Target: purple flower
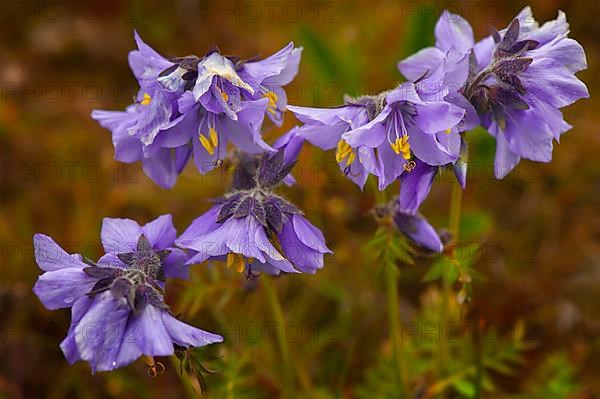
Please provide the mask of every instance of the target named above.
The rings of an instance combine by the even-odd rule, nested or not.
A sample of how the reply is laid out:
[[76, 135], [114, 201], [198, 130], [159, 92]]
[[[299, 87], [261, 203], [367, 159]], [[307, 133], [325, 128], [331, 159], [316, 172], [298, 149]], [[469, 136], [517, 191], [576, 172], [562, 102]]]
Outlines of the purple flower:
[[423, 100], [417, 92], [415, 83], [404, 83], [394, 89], [375, 96], [365, 96], [357, 98], [346, 98], [345, 105], [334, 109], [321, 109], [290, 106], [288, 107], [304, 124], [298, 132], [310, 142], [326, 150], [336, 148], [336, 160], [342, 170], [357, 184], [362, 188], [369, 174], [379, 177], [379, 189], [382, 190], [404, 173], [410, 173], [418, 160], [434, 167], [454, 162], [459, 156], [461, 139], [456, 126], [462, 122], [465, 113], [463, 109], [442, 99]]
[[240, 76], [254, 88], [254, 92], [248, 97], [255, 100], [265, 97], [269, 100], [267, 112], [272, 121], [280, 127], [283, 121], [283, 115], [286, 109], [287, 103], [287, 97], [283, 87], [291, 82], [298, 72], [302, 49], [294, 46], [292, 41], [287, 46], [271, 56], [262, 60], [243, 63], [240, 69]]
[[393, 217], [394, 223], [398, 229], [401, 232], [421, 247], [436, 252], [443, 252], [443, 245], [439, 236], [435, 230], [421, 214], [408, 214], [398, 210]]
[[246, 271], [249, 277], [255, 272], [265, 272], [270, 274], [306, 272], [314, 273], [323, 266], [323, 254], [332, 252], [327, 248], [322, 232], [304, 218], [300, 210], [279, 195], [273, 192], [273, 188], [287, 176], [294, 165], [295, 159], [290, 164], [285, 161], [285, 148], [272, 155], [266, 154], [258, 159], [254, 157], [241, 163], [236, 172], [232, 191], [219, 200], [208, 212], [196, 219], [176, 241], [177, 245], [194, 252], [188, 264], [200, 263], [209, 260], [225, 260], [228, 266], [233, 266], [240, 272]]
[[131, 52], [129, 56], [130, 66], [140, 85], [136, 101], [123, 112], [107, 111], [94, 111], [91, 116], [112, 132], [116, 160], [130, 163], [141, 161], [145, 173], [163, 188], [171, 188], [192, 155], [196, 166], [201, 173], [206, 173], [220, 165], [226, 154], [228, 142], [247, 153], [274, 152], [261, 138], [261, 129], [265, 113], [279, 123], [286, 104], [286, 98], [282, 86], [290, 82], [297, 72], [300, 50], [291, 44], [273, 56], [261, 61], [244, 63], [236, 58], [223, 56], [217, 51], [212, 51], [203, 57], [190, 56], [166, 59], [144, 43], [136, 33], [137, 50]]
[[[552, 157], [553, 141], [571, 128], [565, 121], [559, 109], [589, 96], [586, 86], [574, 74], [587, 68], [586, 56], [580, 44], [568, 37], [569, 29], [564, 12], [559, 12], [557, 19], [539, 26], [533, 17], [530, 8], [526, 6], [507, 28], [475, 43], [472, 30], [467, 22], [458, 16], [445, 12], [436, 25], [436, 47], [423, 50], [399, 64], [400, 69], [409, 79], [415, 79], [421, 74], [452, 74], [458, 91], [474, 106], [481, 119], [481, 123], [496, 140], [495, 174], [497, 178], [504, 178], [522, 158], [548, 163]], [[446, 62], [450, 57], [454, 61]]]
[[[432, 251], [439, 252], [443, 251], [443, 245], [436, 231], [418, 211], [419, 207], [429, 194], [434, 180], [439, 170], [438, 166], [431, 166], [422, 162], [416, 162], [416, 166], [410, 173], [402, 175], [400, 179], [400, 193], [398, 198], [393, 201], [393, 219], [394, 223], [399, 230], [409, 238], [421, 246]], [[459, 177], [462, 175], [454, 170], [461, 186], [464, 181]]]
[[173, 316], [164, 301], [164, 276], [181, 276], [184, 269], [183, 264], [188, 257], [180, 250], [172, 247], [175, 234], [170, 215], [164, 215], [142, 227], [133, 221], [126, 219], [104, 219], [102, 231], [102, 240], [106, 253], [96, 264], [78, 254], [69, 255], [49, 237], [41, 234], [34, 235], [35, 260], [44, 272], [35, 284], [34, 291], [49, 310], [72, 307], [72, 319], [68, 334], [61, 344], [61, 348], [70, 364], [82, 360], [89, 362], [94, 372], [112, 370], [127, 365], [143, 355], [152, 356], [168, 356], [174, 353], [175, 345], [183, 347], [201, 346], [222, 341], [222, 337], [195, 328], [183, 323]]
[[[392, 223], [401, 233], [422, 248], [438, 253], [443, 251], [443, 244], [440, 237], [436, 231], [423, 216], [414, 209], [406, 208], [413, 204], [406, 202], [406, 198], [402, 198], [402, 193], [401, 197], [397, 197], [386, 203], [375, 206], [375, 217], [383, 220], [382, 224]], [[424, 176], [418, 180], [427, 184], [426, 180], [433, 177], [431, 175], [427, 176], [423, 175]], [[419, 167], [414, 171], [421, 171]]]

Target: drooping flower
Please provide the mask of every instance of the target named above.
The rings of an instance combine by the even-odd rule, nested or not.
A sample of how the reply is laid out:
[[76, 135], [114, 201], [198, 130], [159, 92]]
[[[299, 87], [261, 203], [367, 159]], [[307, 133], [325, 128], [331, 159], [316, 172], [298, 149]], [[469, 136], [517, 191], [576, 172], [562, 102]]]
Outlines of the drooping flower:
[[386, 221], [386, 223], [391, 223], [403, 234], [417, 245], [427, 250], [435, 252], [442, 252], [444, 247], [440, 237], [433, 226], [418, 212], [412, 210], [402, 209], [401, 198], [395, 198], [387, 203], [379, 205], [375, 208], [375, 216]]
[[421, 98], [414, 83], [403, 83], [394, 89], [375, 96], [364, 96], [357, 98], [347, 97], [343, 106], [332, 109], [325, 109], [287, 106], [303, 124], [299, 132], [306, 140], [325, 150], [336, 148], [336, 161], [345, 174], [362, 188], [369, 174], [379, 177], [379, 189], [382, 190], [404, 173], [410, 173], [418, 160], [432, 166], [444, 165], [456, 161], [459, 155], [461, 138], [456, 127], [463, 119], [465, 110], [439, 98], [427, 100]]
[[327, 247], [322, 232], [303, 217], [301, 211], [272, 190], [289, 174], [296, 160], [286, 162], [286, 147], [274, 154], [265, 154], [260, 157], [248, 156], [241, 160], [235, 175], [232, 191], [216, 201], [216, 205], [203, 215], [193, 221], [186, 231], [176, 240], [177, 245], [194, 253], [188, 264], [200, 263], [209, 260], [225, 260], [228, 266], [233, 266], [240, 272], [246, 272], [249, 277], [255, 272], [263, 272], [271, 274], [304, 272], [313, 273], [324, 266], [324, 253], [332, 253]]
[[68, 254], [49, 237], [41, 234], [34, 235], [35, 260], [44, 272], [35, 284], [34, 291], [48, 309], [72, 308], [72, 319], [68, 334], [61, 344], [61, 348], [70, 364], [82, 359], [90, 364], [93, 371], [106, 371], [125, 366], [143, 355], [152, 356], [166, 356], [174, 354], [175, 347], [196, 347], [222, 341], [222, 337], [190, 326], [178, 320], [170, 311], [164, 300], [164, 276], [180, 276], [187, 256], [180, 250], [172, 247], [176, 233], [173, 228], [170, 216], [165, 215], [141, 227], [133, 221], [125, 219], [104, 219], [102, 238], [106, 253], [96, 264], [78, 254]]
[[[534, 20], [530, 7], [525, 7], [507, 28], [475, 43], [472, 30], [467, 22], [458, 16], [445, 12], [436, 25], [436, 48], [425, 49], [399, 64], [400, 70], [410, 79], [437, 69], [452, 51], [463, 55], [462, 61], [446, 69], [462, 70], [464, 79], [456, 79], [457, 90], [474, 106], [481, 119], [481, 123], [496, 140], [495, 174], [497, 178], [503, 178], [517, 165], [521, 158], [548, 163], [552, 157], [553, 141], [571, 128], [565, 121], [559, 109], [589, 95], [586, 87], [574, 74], [587, 68], [585, 52], [579, 43], [568, 37], [569, 29], [565, 14], [560, 11], [556, 20], [550, 21], [541, 26]], [[468, 67], [464, 67], [466, 56], [469, 60]]]
[[280, 123], [286, 102], [283, 86], [292, 80], [297, 71], [301, 51], [291, 44], [273, 56], [261, 61], [244, 63], [237, 58], [224, 56], [216, 50], [212, 50], [203, 57], [191, 56], [167, 59], [145, 44], [136, 33], [137, 50], [131, 52], [129, 58], [131, 68], [141, 86], [135, 103], [129, 106], [125, 112], [105, 111], [94, 111], [92, 115], [102, 126], [112, 131], [116, 159], [125, 162], [135, 162], [141, 160], [145, 173], [161, 187], [171, 188], [189, 159], [193, 155], [195, 165], [201, 173], [206, 173], [220, 165], [230, 143], [241, 150], [249, 153], [274, 152], [261, 138], [261, 129], [265, 113]]

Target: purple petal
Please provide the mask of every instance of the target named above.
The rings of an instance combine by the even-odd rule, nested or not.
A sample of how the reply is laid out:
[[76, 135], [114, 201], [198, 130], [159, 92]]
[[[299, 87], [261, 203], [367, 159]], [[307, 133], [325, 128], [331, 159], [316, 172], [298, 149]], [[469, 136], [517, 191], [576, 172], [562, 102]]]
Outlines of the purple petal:
[[146, 237], [152, 246], [156, 249], [165, 249], [172, 246], [176, 238], [177, 234], [176, 230], [173, 224], [172, 217], [169, 213], [168, 215], [163, 215], [148, 223], [142, 227], [142, 232]]
[[402, 213], [413, 215], [417, 212], [422, 202], [425, 200], [429, 193], [438, 169], [437, 167], [430, 166], [417, 160], [417, 166], [410, 172], [404, 173], [401, 177], [399, 204], [399, 208]]
[[185, 263], [188, 261], [189, 257], [185, 252], [181, 250], [176, 248], [172, 248], [170, 254], [164, 260], [164, 271], [165, 277], [169, 278], [173, 278], [188, 279], [189, 275], [189, 267]]
[[290, 222], [284, 224], [281, 234], [278, 235], [281, 246], [286, 258], [290, 260], [299, 271], [306, 273], [314, 274], [319, 269], [323, 268], [323, 253], [315, 250], [307, 246], [301, 241], [300, 241], [294, 228]]
[[188, 325], [176, 319], [167, 312], [161, 312], [163, 323], [167, 332], [171, 335], [171, 340], [178, 345], [185, 347], [199, 347], [214, 343], [222, 342], [223, 338], [219, 335], [204, 331]]
[[189, 227], [183, 232], [179, 238], [175, 241], [178, 246], [185, 247], [192, 241], [193, 241], [200, 236], [216, 229], [221, 225], [215, 222], [221, 207], [219, 206], [214, 206], [201, 216], [193, 220]]
[[389, 106], [385, 106], [383, 110], [372, 120], [366, 124], [344, 133], [342, 137], [345, 141], [353, 147], [365, 146], [372, 148], [378, 147], [385, 139], [386, 133], [384, 124], [386, 119], [391, 114], [391, 109]]
[[126, 338], [134, 340], [140, 350], [144, 355], [153, 356], [168, 356], [174, 353], [173, 343], [169, 334], [163, 322], [163, 313], [168, 313], [148, 304], [139, 315], [131, 318], [129, 322], [132, 326], [133, 337]]
[[65, 268], [63, 269], [47, 272], [41, 275], [38, 279], [33, 289], [34, 292], [47, 309], [52, 310], [63, 308], [71, 307], [75, 301], [85, 296], [90, 292], [96, 281], [85, 273], [82, 269], [74, 268]]
[[240, 111], [238, 113], [238, 121], [236, 122], [229, 119], [224, 119], [224, 128], [230, 141], [238, 148], [246, 152], [253, 153], [266, 151], [269, 152], [274, 150], [265, 143], [261, 136], [261, 129], [264, 118], [264, 114], [268, 105], [268, 99], [264, 98], [256, 101], [246, 101], [242, 102]]
[[433, 134], [454, 127], [463, 119], [465, 112], [463, 109], [447, 102], [425, 102], [415, 106], [417, 110], [416, 124], [420, 129], [426, 133]]
[[399, 62], [397, 66], [401, 73], [408, 79], [413, 81], [418, 79], [428, 72], [436, 69], [442, 64], [444, 57], [444, 52], [435, 47], [429, 47], [423, 49], [403, 60]]
[[72, 364], [81, 359], [77, 346], [74, 332], [75, 328], [88, 310], [93, 300], [93, 299], [85, 295], [74, 303], [71, 309], [71, 322], [68, 333], [64, 340], [61, 342], [60, 346], [69, 364]]
[[451, 49], [455, 49], [463, 53], [467, 52], [474, 46], [474, 38], [473, 31], [469, 23], [459, 15], [453, 14], [445, 10], [439, 19], [435, 27], [436, 47], [437, 47], [444, 51], [448, 51]]
[[304, 137], [299, 134], [299, 127], [295, 127], [283, 135], [273, 144], [273, 148], [278, 150], [284, 147], [284, 164], [289, 164], [296, 161], [301, 149], [304, 142]]
[[302, 48], [295, 48], [292, 41], [287, 46], [277, 52], [269, 57], [259, 61], [249, 62], [243, 65], [242, 73], [247, 74], [252, 81], [264, 85], [269, 89], [269, 85], [278, 85], [282, 86], [287, 84], [292, 81], [298, 71]]
[[505, 137], [504, 133], [498, 129], [495, 123], [491, 126], [491, 130], [496, 130], [496, 151], [494, 169], [496, 179], [502, 179], [517, 165], [520, 160], [520, 156], [516, 154], [509, 148], [509, 144]]
[[85, 314], [77, 325], [74, 330], [75, 339], [81, 359], [90, 363], [93, 372], [111, 370], [123, 366], [116, 362], [119, 350], [131, 311], [126, 304], [114, 298], [109, 292], [96, 296]]
[[155, 80], [162, 71], [174, 65], [145, 43], [142, 40], [138, 33], [134, 31], [134, 35], [138, 50], [131, 51], [129, 54], [129, 65], [142, 87]]
[[349, 129], [349, 125], [345, 123], [340, 123], [333, 125], [311, 124], [306, 124], [298, 128], [297, 133], [312, 144], [324, 150], [330, 150], [336, 147], [343, 133]]
[[[378, 187], [381, 192], [398, 177], [404, 172], [404, 165], [406, 164], [406, 160], [402, 156], [395, 153], [388, 142], [386, 141], [377, 149], [378, 165], [378, 171], [377, 175], [379, 179]], [[412, 149], [412, 135], [410, 139]]]
[[436, 252], [442, 252], [443, 248], [443, 245], [436, 231], [424, 218], [419, 215], [410, 215], [397, 212], [394, 218], [395, 223], [399, 230], [416, 243], [423, 247]]
[[135, 106], [130, 106], [126, 112], [120, 111], [112, 111], [94, 110], [90, 116], [103, 127], [112, 131], [112, 140], [115, 151], [115, 159], [128, 163], [135, 162], [142, 157], [142, 144], [137, 137], [129, 135], [129, 129], [133, 127], [137, 122], [139, 115], [135, 110]]
[[293, 228], [300, 241], [308, 247], [323, 253], [333, 253], [329, 248], [327, 248], [323, 234], [318, 228], [313, 225], [305, 218], [301, 215], [295, 214], [292, 217]]
[[[411, 149], [417, 158], [426, 163], [433, 166], [442, 165], [454, 162], [459, 157], [460, 141], [460, 136], [455, 130], [450, 132], [449, 134], [443, 133], [436, 135], [427, 134], [416, 129], [411, 129], [409, 132]], [[441, 143], [438, 136], [447, 135], [441, 138], [446, 141]]]
[[147, 176], [161, 187], [166, 189], [171, 188], [175, 185], [178, 174], [174, 157], [171, 149], [165, 148], [161, 148], [155, 157], [149, 158], [144, 158], [142, 161], [142, 165], [144, 172]]
[[558, 108], [569, 105], [580, 99], [589, 97], [589, 93], [585, 84], [578, 79], [571, 71], [551, 59], [543, 59], [539, 60], [535, 60], [520, 77], [527, 91], [539, 98], [540, 101], [546, 102]]
[[41, 269], [45, 271], [54, 271], [66, 268], [82, 268], [86, 266], [82, 261], [81, 255], [77, 254], [69, 254], [65, 251], [49, 236], [42, 234], [35, 234], [33, 240], [36, 262]]
[[101, 232], [101, 239], [105, 252], [120, 253], [131, 252], [135, 251], [136, 245], [139, 238], [142, 233], [142, 229], [137, 222], [129, 219], [111, 218], [104, 218], [103, 220]]

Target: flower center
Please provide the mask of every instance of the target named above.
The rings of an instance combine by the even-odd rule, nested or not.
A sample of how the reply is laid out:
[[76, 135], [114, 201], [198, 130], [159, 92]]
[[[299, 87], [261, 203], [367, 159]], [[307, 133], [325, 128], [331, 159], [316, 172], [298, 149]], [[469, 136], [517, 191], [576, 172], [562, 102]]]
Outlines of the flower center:
[[92, 297], [100, 293], [108, 291], [116, 298], [125, 298], [134, 314], [139, 314], [144, 308], [148, 304], [164, 309], [169, 309], [164, 302], [163, 291], [157, 281], [164, 281], [163, 260], [170, 254], [171, 250], [163, 250], [155, 251], [143, 233], [138, 240], [135, 252], [117, 254], [118, 258], [125, 264], [126, 268], [111, 266], [99, 266], [93, 262], [85, 261], [90, 265], [83, 270], [89, 276], [99, 278], [88, 295]]

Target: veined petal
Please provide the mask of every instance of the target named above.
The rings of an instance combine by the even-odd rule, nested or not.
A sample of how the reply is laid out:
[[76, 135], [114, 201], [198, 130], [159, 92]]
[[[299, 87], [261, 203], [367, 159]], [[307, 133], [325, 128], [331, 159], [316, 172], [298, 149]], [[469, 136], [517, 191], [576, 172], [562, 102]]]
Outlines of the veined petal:
[[399, 62], [397, 66], [401, 73], [408, 79], [413, 81], [418, 79], [428, 72], [437, 68], [442, 64], [444, 57], [444, 52], [436, 47], [427, 47]]
[[139, 238], [142, 233], [142, 229], [137, 222], [130, 219], [114, 218], [107, 218], [109, 217], [103, 219], [101, 231], [101, 239], [105, 252], [120, 253], [131, 252], [135, 250]]
[[445, 9], [435, 25], [436, 48], [437, 47], [444, 51], [448, 51], [453, 48], [461, 52], [465, 53], [473, 47], [474, 43], [474, 38], [473, 31], [470, 25], [463, 17], [449, 12]]
[[172, 246], [176, 238], [177, 233], [173, 223], [171, 214], [160, 216], [142, 227], [142, 232], [146, 237], [152, 246], [156, 249], [165, 249]]

